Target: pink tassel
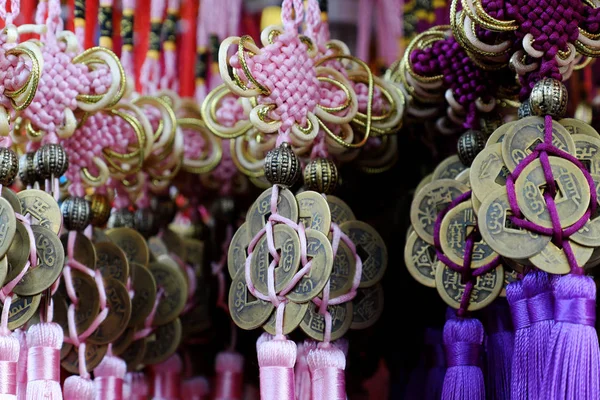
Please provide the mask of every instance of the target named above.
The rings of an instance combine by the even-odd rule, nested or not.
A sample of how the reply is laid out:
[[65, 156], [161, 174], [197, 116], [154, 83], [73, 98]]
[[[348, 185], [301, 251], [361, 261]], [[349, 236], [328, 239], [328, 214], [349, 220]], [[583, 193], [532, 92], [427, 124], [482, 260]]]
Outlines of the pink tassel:
[[153, 366], [154, 375], [154, 393], [153, 400], [180, 400], [181, 374], [184, 365], [179, 355], [176, 353], [165, 361]]
[[210, 393], [210, 390], [208, 380], [204, 377], [198, 376], [196, 377], [190, 378], [184, 381], [182, 385], [182, 398], [188, 400], [207, 400]]
[[27, 331], [28, 355], [28, 360], [27, 373], [28, 379], [26, 400], [38, 400], [42, 399], [51, 400], [62, 400], [62, 393], [60, 383], [60, 350], [64, 339], [62, 327], [55, 323], [39, 323], [31, 326]]
[[216, 360], [216, 374], [214, 396], [214, 400], [241, 400], [243, 397], [243, 374], [244, 359], [241, 354], [231, 351], [226, 351], [218, 353]]
[[95, 368], [94, 373], [95, 378], [94, 383], [96, 387], [97, 397], [100, 400], [122, 400], [125, 398], [123, 392], [123, 386], [127, 368], [125, 361], [117, 357], [110, 355], [106, 355], [99, 365]]
[[17, 364], [17, 400], [26, 400], [27, 374], [27, 353], [28, 351], [26, 339], [26, 333], [22, 329], [18, 329], [13, 332], [13, 336], [19, 341], [20, 350], [19, 355], [19, 360]]
[[96, 393], [93, 381], [78, 375], [71, 375], [65, 380], [63, 389], [64, 393], [64, 400], [96, 400]]
[[529, 336], [529, 358], [528, 369], [529, 373], [528, 390], [530, 394], [537, 396], [540, 392], [545, 368], [547, 365], [549, 354], [549, 343], [554, 322], [554, 297], [552, 291], [552, 277], [544, 271], [532, 271], [523, 278], [523, 289], [527, 299], [528, 312], [530, 321]]
[[484, 332], [481, 322], [475, 319], [467, 318], [448, 319], [444, 327], [443, 336], [447, 361], [447, 368], [442, 391], [442, 400], [485, 400], [484, 378], [481, 368], [481, 354]]
[[316, 349], [317, 342], [313, 340], [305, 340], [305, 342], [297, 345], [297, 359], [295, 367], [295, 388], [298, 400], [311, 400], [311, 391], [310, 372], [307, 361], [307, 356], [310, 350]]
[[130, 389], [131, 394], [129, 400], [147, 400], [149, 393], [149, 389], [146, 377], [144, 373], [138, 372], [131, 372], [126, 375], [126, 379], [129, 383]]
[[530, 323], [528, 309], [522, 281], [516, 281], [509, 284], [506, 289], [506, 293], [510, 308], [513, 322], [514, 332], [514, 339], [513, 358], [511, 374], [511, 400], [527, 400], [533, 397], [533, 393], [529, 392], [529, 379], [530, 331]]
[[555, 299], [554, 316], [555, 322], [549, 344], [550, 354], [544, 376], [539, 398], [546, 400], [591, 400], [600, 398], [600, 351], [597, 334], [594, 327], [596, 315], [595, 311], [596, 291], [596, 286], [593, 279], [586, 276], [569, 274], [556, 279], [554, 287], [554, 295]]
[[19, 359], [20, 351], [19, 340], [10, 334], [9, 330], [5, 327], [5, 331], [0, 334], [0, 399], [5, 400], [17, 400], [17, 363]]
[[273, 340], [268, 340], [269, 336], [263, 334], [257, 343], [257, 353], [260, 372], [260, 386], [261, 400], [295, 400], [294, 373], [294, 365], [296, 361], [296, 353], [297, 351], [295, 342], [287, 340], [283, 337], [274, 337]]
[[313, 400], [346, 400], [345, 377], [346, 358], [343, 351], [335, 346], [331, 345], [319, 345], [316, 349], [310, 350], [307, 356], [307, 360], [311, 375], [312, 397]]

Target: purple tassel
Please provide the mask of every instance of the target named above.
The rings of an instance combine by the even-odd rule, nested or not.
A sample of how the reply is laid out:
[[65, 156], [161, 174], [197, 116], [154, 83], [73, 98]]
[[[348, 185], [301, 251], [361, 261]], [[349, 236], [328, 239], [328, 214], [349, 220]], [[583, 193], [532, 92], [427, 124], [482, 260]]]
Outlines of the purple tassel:
[[486, 330], [487, 334], [486, 343], [486, 386], [489, 400], [504, 400], [510, 398], [510, 388], [514, 341], [514, 335], [510, 311], [507, 303], [505, 299], [499, 297], [494, 303], [485, 313]]
[[523, 289], [527, 298], [527, 306], [530, 320], [529, 375], [528, 388], [530, 394], [534, 394], [536, 399], [540, 392], [545, 369], [547, 365], [549, 354], [549, 343], [554, 322], [554, 296], [552, 292], [552, 276], [542, 271], [532, 271], [525, 276], [523, 280]]
[[425, 400], [440, 400], [441, 398], [443, 383], [446, 370], [446, 365], [443, 344], [442, 333], [440, 329], [426, 328], [425, 332], [426, 360], [426, 364], [427, 372], [425, 384]]
[[442, 400], [485, 400], [485, 388], [481, 364], [481, 354], [484, 332], [481, 322], [475, 319], [467, 318], [448, 319], [444, 327], [443, 336], [447, 361], [447, 369], [443, 385]]
[[529, 342], [530, 330], [530, 325], [526, 299], [522, 281], [516, 281], [507, 285], [506, 292], [508, 302], [510, 306], [514, 330], [514, 340], [513, 361], [511, 371], [511, 381], [510, 400], [528, 400], [532, 398], [529, 393], [528, 389], [529, 357], [530, 346]]
[[600, 351], [598, 339], [594, 326], [596, 317], [595, 310], [596, 286], [592, 278], [584, 276], [569, 274], [556, 279], [554, 289], [555, 304], [554, 313], [555, 324], [553, 328], [549, 346], [550, 353], [539, 398], [546, 400], [596, 400], [600, 398]]

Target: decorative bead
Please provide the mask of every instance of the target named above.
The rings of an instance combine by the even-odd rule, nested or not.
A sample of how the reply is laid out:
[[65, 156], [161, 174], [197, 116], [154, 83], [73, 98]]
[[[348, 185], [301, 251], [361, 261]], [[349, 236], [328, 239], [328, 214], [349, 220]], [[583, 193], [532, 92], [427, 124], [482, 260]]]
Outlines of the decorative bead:
[[503, 125], [503, 121], [501, 115], [496, 112], [487, 113], [486, 116], [480, 119], [480, 125], [481, 131], [485, 137], [489, 137], [492, 133], [502, 125]]
[[313, 160], [307, 164], [304, 170], [304, 184], [308, 190], [312, 190], [321, 193], [330, 194], [334, 192], [338, 182], [338, 171], [336, 165], [330, 160], [323, 158], [319, 158], [314, 160]]
[[134, 213], [127, 208], [123, 208], [113, 211], [112, 211], [107, 224], [109, 228], [127, 227], [132, 228], [134, 227]]
[[533, 88], [530, 97], [530, 105], [532, 113], [539, 116], [550, 115], [556, 118], [560, 118], [566, 113], [568, 97], [568, 93], [566, 87], [562, 83], [557, 80], [549, 78], [545, 78], [537, 82]]
[[35, 166], [34, 162], [35, 156], [35, 152], [29, 152], [22, 155], [19, 160], [19, 170], [18, 174], [21, 181], [24, 186], [32, 185], [39, 180]]
[[461, 162], [466, 166], [470, 166], [477, 155], [485, 146], [486, 141], [484, 136], [481, 131], [473, 130], [468, 130], [460, 136], [458, 140], [457, 147], [458, 156]]
[[111, 213], [111, 205], [109, 199], [104, 195], [95, 193], [91, 196], [90, 201], [91, 215], [91, 219], [90, 223], [94, 226], [98, 227], [102, 227], [106, 225]]
[[175, 202], [171, 197], [167, 196], [156, 196], [151, 198], [150, 207], [158, 221], [157, 221], [160, 225], [165, 226], [172, 222], [177, 212], [177, 206]]
[[92, 216], [89, 202], [85, 199], [80, 197], [69, 197], [63, 201], [61, 205], [61, 209], [64, 225], [67, 230], [83, 231], [89, 224]]
[[148, 238], [157, 234], [159, 230], [158, 228], [159, 226], [156, 220], [155, 215], [151, 209], [147, 208], [140, 208], [135, 211], [133, 219], [133, 225], [135, 229], [145, 237]]
[[529, 100], [525, 100], [527, 101], [522, 102], [519, 107], [518, 110], [518, 118], [520, 119], [528, 117], [533, 115], [532, 113], [530, 104]]
[[273, 185], [277, 184], [286, 187], [292, 186], [298, 179], [300, 175], [300, 162], [296, 154], [294, 153], [289, 144], [284, 142], [280, 146], [269, 151], [266, 156], [264, 166], [266, 179]]
[[39, 177], [43, 179], [52, 177], [57, 178], [63, 175], [66, 171], [68, 167], [68, 157], [62, 146], [57, 144], [46, 144], [36, 151], [34, 161], [35, 168]]
[[16, 154], [12, 149], [6, 148], [0, 148], [0, 184], [5, 185], [11, 185], [14, 181], [18, 173], [19, 167], [19, 163], [18, 158]]

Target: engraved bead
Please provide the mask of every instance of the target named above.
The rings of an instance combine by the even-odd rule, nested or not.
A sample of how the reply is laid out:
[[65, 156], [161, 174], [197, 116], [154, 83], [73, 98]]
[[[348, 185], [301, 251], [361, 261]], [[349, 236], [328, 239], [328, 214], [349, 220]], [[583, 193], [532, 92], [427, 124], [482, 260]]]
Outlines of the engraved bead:
[[107, 226], [110, 228], [126, 227], [130, 228], [134, 228], [134, 214], [127, 208], [122, 208], [117, 210], [113, 210], [109, 218]]
[[520, 105], [518, 109], [518, 118], [520, 119], [528, 117], [533, 115], [531, 109], [531, 108], [529, 100], [524, 100]]
[[16, 154], [12, 149], [6, 148], [0, 148], [0, 184], [5, 185], [11, 185], [14, 181], [18, 173], [19, 165], [18, 158]]
[[292, 186], [297, 181], [300, 176], [300, 162], [297, 156], [293, 151], [288, 143], [282, 143], [280, 146], [269, 151], [266, 156], [264, 166], [266, 179], [273, 185], [277, 184], [286, 187]]
[[458, 140], [457, 147], [458, 156], [461, 162], [466, 166], [470, 166], [477, 155], [485, 146], [485, 138], [483, 134], [479, 131], [475, 130], [468, 130], [460, 136]]
[[330, 160], [323, 158], [320, 158], [313, 160], [307, 164], [304, 170], [304, 183], [306, 188], [320, 193], [330, 194], [334, 192], [338, 182], [338, 171], [336, 165]]
[[111, 209], [111, 205], [109, 199], [104, 195], [95, 193], [91, 196], [90, 201], [91, 215], [91, 219], [90, 223], [94, 226], [101, 227], [105, 226], [110, 216]]
[[63, 201], [61, 205], [61, 209], [64, 225], [67, 230], [83, 231], [89, 224], [91, 219], [91, 210], [89, 202], [85, 199], [80, 197], [69, 197]]
[[18, 174], [21, 181], [24, 186], [32, 185], [39, 180], [35, 167], [34, 162], [35, 156], [35, 152], [29, 152], [22, 155], [19, 160], [19, 170]]
[[134, 228], [141, 234], [145, 237], [148, 238], [157, 234], [159, 230], [155, 215], [151, 209], [147, 208], [140, 208], [135, 211], [133, 219]]
[[157, 222], [161, 225], [165, 226], [172, 222], [177, 212], [177, 206], [175, 202], [171, 197], [167, 196], [156, 196], [151, 198], [150, 208], [154, 212], [155, 216], [158, 220]]
[[43, 179], [49, 178], [52, 176], [55, 178], [62, 176], [66, 171], [68, 167], [68, 157], [61, 145], [55, 144], [46, 144], [36, 151], [34, 161], [35, 168], [39, 177]]
[[532, 113], [539, 116], [550, 115], [556, 118], [560, 118], [566, 113], [568, 97], [568, 93], [564, 84], [555, 79], [545, 78], [536, 83], [532, 90], [530, 98], [530, 105]]

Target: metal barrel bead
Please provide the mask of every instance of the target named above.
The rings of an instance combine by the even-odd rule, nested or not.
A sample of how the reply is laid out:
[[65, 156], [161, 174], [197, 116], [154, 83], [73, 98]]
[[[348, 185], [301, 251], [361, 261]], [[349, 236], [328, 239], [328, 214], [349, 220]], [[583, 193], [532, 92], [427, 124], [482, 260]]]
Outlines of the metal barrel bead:
[[68, 167], [68, 157], [65, 151], [61, 145], [49, 143], [51, 144], [45, 144], [36, 151], [34, 161], [35, 168], [40, 178], [45, 179], [49, 178], [53, 176], [57, 178], [63, 175], [66, 171]]
[[112, 212], [108, 221], [108, 228], [114, 228], [124, 227], [133, 228], [134, 226], [134, 213], [126, 208], [122, 208], [116, 210]]
[[90, 198], [91, 218], [90, 222], [93, 226], [98, 227], [102, 227], [106, 225], [110, 217], [111, 209], [111, 205], [109, 200], [106, 196], [101, 194], [95, 193]]
[[40, 179], [35, 168], [34, 162], [35, 156], [35, 152], [29, 152], [22, 155], [19, 160], [19, 169], [18, 174], [19, 178], [23, 185], [32, 185]]
[[486, 140], [482, 132], [475, 130], [468, 130], [461, 135], [458, 140], [457, 147], [458, 156], [461, 162], [466, 166], [470, 166], [477, 155], [485, 146]]
[[280, 146], [269, 151], [266, 156], [264, 166], [265, 176], [270, 183], [274, 185], [276, 184], [285, 187], [290, 187], [297, 181], [300, 176], [301, 170], [300, 162], [297, 156], [293, 151], [290, 145], [284, 142]]
[[18, 158], [16, 154], [12, 149], [6, 148], [0, 148], [0, 184], [5, 185], [11, 185], [14, 181], [18, 173], [19, 165]]
[[133, 215], [133, 225], [136, 230], [145, 237], [148, 238], [157, 234], [159, 230], [159, 225], [153, 212], [150, 208], [141, 208], [137, 209]]
[[534, 115], [532, 113], [530, 103], [528, 98], [527, 100], [523, 101], [518, 108], [518, 118], [521, 119]]
[[75, 197], [71, 196], [64, 200], [61, 205], [61, 211], [64, 225], [67, 230], [82, 231], [89, 225], [92, 217], [90, 203], [85, 199], [81, 197]]
[[539, 116], [550, 115], [555, 118], [560, 118], [565, 114], [567, 109], [568, 93], [565, 85], [557, 80], [549, 78], [544, 78], [536, 83], [532, 90], [530, 97], [530, 104], [532, 113]]
[[336, 165], [330, 160], [323, 158], [320, 158], [313, 160], [307, 164], [304, 170], [304, 183], [307, 189], [321, 193], [330, 194], [334, 192], [337, 186], [339, 174]]
[[171, 223], [175, 217], [177, 210], [177, 206], [174, 200], [170, 196], [162, 195], [160, 196], [154, 196], [151, 198], [150, 207], [153, 211], [158, 219], [158, 223], [161, 225], [167, 225]]

